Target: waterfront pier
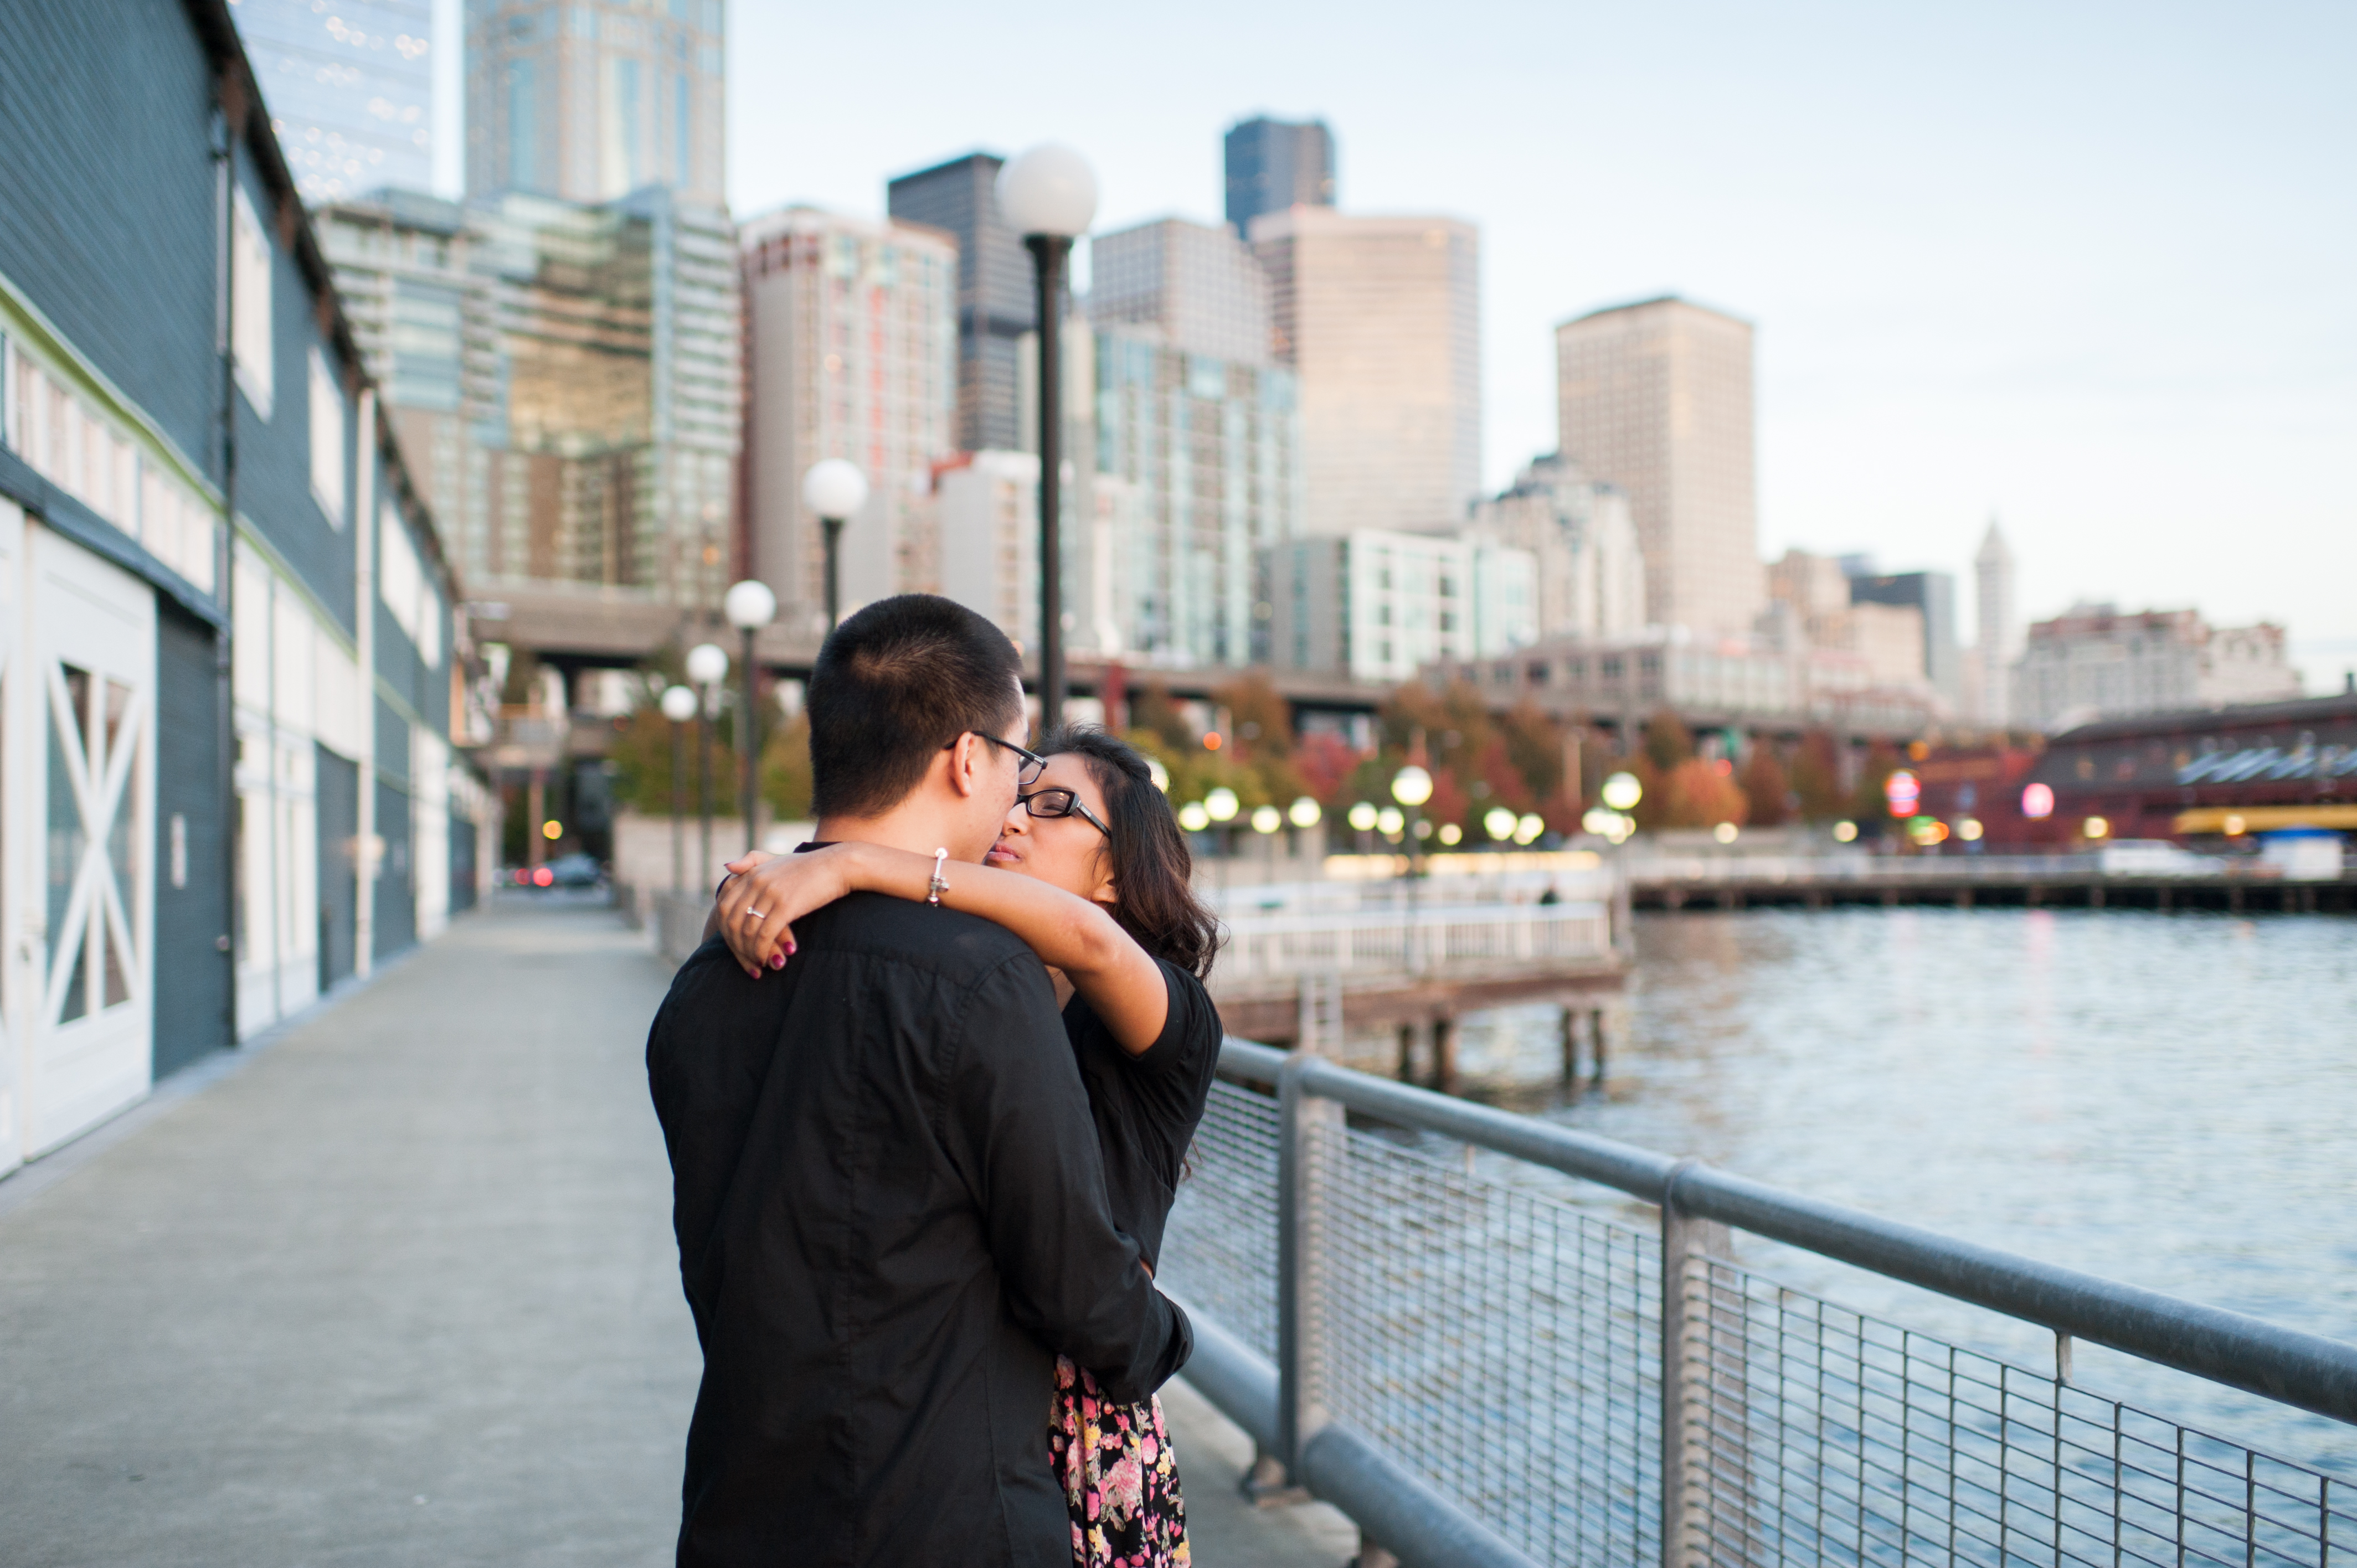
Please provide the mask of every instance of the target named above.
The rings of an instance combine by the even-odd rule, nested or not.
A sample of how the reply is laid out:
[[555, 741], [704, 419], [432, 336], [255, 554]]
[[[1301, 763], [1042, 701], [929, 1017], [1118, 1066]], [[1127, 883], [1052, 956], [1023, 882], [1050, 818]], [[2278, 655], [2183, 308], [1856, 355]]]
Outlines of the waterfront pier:
[[[244, 1050], [206, 1058], [119, 1119], [0, 1181], [0, 1562], [66, 1564], [310, 1563], [638, 1568], [672, 1560], [683, 1443], [701, 1368], [670, 1227], [670, 1175], [643, 1076], [644, 1033], [672, 970], [608, 908], [516, 895]], [[1238, 1491], [1254, 1444], [1189, 1388], [1165, 1394], [1199, 1562], [1245, 1568], [1342, 1568], [1360, 1546], [1356, 1527], [1329, 1506], [1257, 1509]]]

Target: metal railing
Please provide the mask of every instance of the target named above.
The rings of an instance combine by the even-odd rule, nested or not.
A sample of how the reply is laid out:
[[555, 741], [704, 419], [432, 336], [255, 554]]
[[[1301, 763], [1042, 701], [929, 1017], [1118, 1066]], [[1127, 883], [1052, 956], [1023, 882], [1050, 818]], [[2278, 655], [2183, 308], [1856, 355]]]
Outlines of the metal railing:
[[[2357, 1550], [2357, 1484], [2222, 1439], [2083, 1388], [2071, 1378], [2070, 1346], [2080, 1338], [2343, 1422], [2357, 1420], [2357, 1347], [1945, 1237], [1572, 1130], [1232, 1039], [1161, 1260], [1163, 1284], [1195, 1315], [1199, 1347], [1186, 1374], [1302, 1486], [1349, 1511], [1371, 1538], [1408, 1563], [2322, 1563]], [[1738, 1263], [1728, 1243], [1736, 1230], [1795, 1247], [2053, 1330], [2057, 1366], [2033, 1370], [1837, 1306]], [[1657, 1208], [1654, 1226], [1598, 1215], [1524, 1183], [1476, 1173], [1476, 1148], [1600, 1185]], [[1462, 1158], [1439, 1157], [1381, 1129], [1408, 1129], [1462, 1145]]]
[[1223, 982], [1292, 975], [1306, 970], [1383, 970], [1422, 973], [1451, 964], [1502, 963], [1596, 958], [1611, 951], [1611, 923], [1606, 904], [1581, 904], [1442, 906], [1399, 913], [1320, 913], [1240, 916], [1228, 921], [1218, 972]]

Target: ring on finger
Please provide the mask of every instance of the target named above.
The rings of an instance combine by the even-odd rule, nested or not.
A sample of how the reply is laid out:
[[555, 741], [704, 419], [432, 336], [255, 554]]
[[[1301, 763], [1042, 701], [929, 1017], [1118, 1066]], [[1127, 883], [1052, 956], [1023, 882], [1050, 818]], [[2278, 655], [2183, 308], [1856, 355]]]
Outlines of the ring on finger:
[[747, 913], [750, 918], [765, 918], [765, 912], [758, 909], [748, 908]]

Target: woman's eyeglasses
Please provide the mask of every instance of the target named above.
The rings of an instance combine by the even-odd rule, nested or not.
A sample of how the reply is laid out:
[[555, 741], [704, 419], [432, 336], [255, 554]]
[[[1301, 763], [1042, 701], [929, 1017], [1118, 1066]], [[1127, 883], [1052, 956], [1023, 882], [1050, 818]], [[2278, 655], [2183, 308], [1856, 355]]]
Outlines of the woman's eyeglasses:
[[[984, 731], [968, 731], [994, 746], [1017, 754], [1020, 761], [1017, 779], [1018, 789], [1027, 788], [1038, 780], [1047, 766], [1047, 758], [1020, 746]], [[958, 741], [954, 738], [942, 749], [953, 749]]]
[[1082, 804], [1073, 790], [1064, 788], [1052, 788], [1017, 795], [1017, 802], [1035, 819], [1053, 819], [1077, 815], [1096, 828], [1110, 840], [1111, 829]]

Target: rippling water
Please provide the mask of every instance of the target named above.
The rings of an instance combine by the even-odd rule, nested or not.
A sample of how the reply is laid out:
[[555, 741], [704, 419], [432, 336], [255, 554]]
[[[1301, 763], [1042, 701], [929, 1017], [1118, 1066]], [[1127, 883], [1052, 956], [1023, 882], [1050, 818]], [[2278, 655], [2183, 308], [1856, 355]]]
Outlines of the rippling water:
[[[1512, 1102], [1569, 1124], [2020, 1253], [2357, 1342], [2357, 922], [2328, 917], [2236, 918], [2133, 912], [1900, 908], [1641, 917], [1638, 974], [1620, 1023], [1606, 1093], [1567, 1102], [1543, 1088], [1560, 1069], [1555, 1012], [1519, 1008], [1466, 1021], [1459, 1060]], [[2083, 1347], [2077, 1381], [2309, 1462], [2357, 1474], [2357, 1429], [2298, 1415]], [[1844, 1267], [1757, 1242], [1739, 1246], [1743, 1260], [1815, 1294], [2041, 1369], [2052, 1365], [2050, 1336]]]

